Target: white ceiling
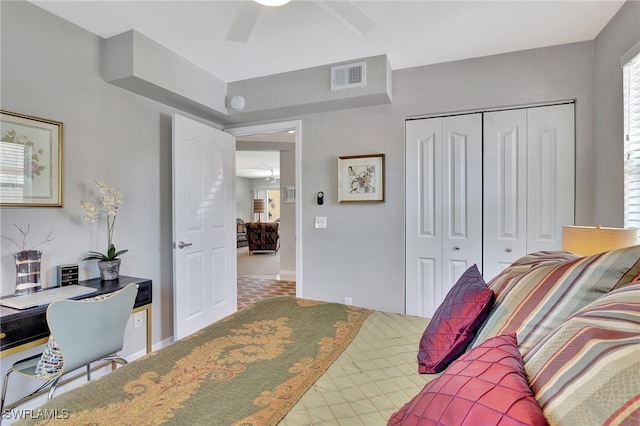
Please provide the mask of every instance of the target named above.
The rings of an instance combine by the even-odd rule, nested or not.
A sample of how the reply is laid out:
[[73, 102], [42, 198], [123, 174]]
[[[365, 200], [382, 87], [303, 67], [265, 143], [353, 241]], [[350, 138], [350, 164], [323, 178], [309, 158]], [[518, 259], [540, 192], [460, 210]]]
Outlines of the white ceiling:
[[280, 151], [236, 151], [236, 176], [251, 178], [265, 178], [271, 176], [271, 171], [273, 171], [273, 175], [279, 178], [280, 174]]
[[387, 53], [392, 70], [593, 39], [625, 1], [529, 1], [523, 0], [501, 1], [356, 1], [352, 2], [375, 21], [378, 26], [364, 34], [358, 33], [321, 0], [295, 0], [284, 6], [276, 8], [261, 6], [254, 29], [246, 43], [226, 41], [227, 32], [240, 1], [153, 1], [68, 1], [40, 0], [33, 3], [106, 39], [133, 28], [189, 60], [226, 82], [235, 81]]
[[[387, 54], [392, 70], [593, 39], [625, 1], [529, 1], [523, 0], [501, 1], [382, 1], [378, 0], [352, 1], [358, 8], [375, 21], [376, 27], [362, 35], [320, 0], [297, 0], [278, 8], [260, 6], [256, 23], [246, 43], [226, 41], [228, 30], [241, 1], [198, 0], [192, 1], [141, 0], [137, 1], [114, 0], [110, 1], [82, 0], [68, 1], [40, 0], [33, 3], [103, 38], [107, 38], [134, 29], [168, 48], [226, 82], [230, 82], [382, 54]], [[237, 156], [237, 175], [245, 177], [265, 177], [272, 170], [279, 176], [279, 152], [238, 152]]]
[[275, 143], [295, 143], [295, 134], [292, 132], [274, 132], [272, 133], [236, 137], [237, 142], [251, 145], [256, 150], [246, 149], [238, 149], [236, 152], [236, 176], [251, 178], [265, 178], [271, 175], [272, 170], [274, 175], [279, 178], [280, 174], [280, 152], [276, 150], [259, 149], [260, 145]]

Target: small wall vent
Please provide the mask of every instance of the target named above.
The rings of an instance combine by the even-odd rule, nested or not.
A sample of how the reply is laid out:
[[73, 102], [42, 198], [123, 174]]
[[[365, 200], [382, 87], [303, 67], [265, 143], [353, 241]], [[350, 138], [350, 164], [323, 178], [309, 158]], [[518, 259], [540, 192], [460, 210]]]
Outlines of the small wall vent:
[[366, 62], [361, 62], [352, 64], [336, 66], [331, 68], [331, 90], [336, 90], [356, 87], [361, 86], [366, 86]]

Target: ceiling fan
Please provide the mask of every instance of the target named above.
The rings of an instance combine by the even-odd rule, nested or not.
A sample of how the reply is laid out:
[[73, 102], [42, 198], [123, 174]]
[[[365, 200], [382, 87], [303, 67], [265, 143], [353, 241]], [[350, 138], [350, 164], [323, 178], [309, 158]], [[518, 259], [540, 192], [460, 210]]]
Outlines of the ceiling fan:
[[[253, 29], [261, 10], [261, 5], [274, 6], [282, 6], [291, 0], [257, 0], [253, 1], [240, 1], [227, 34], [226, 40], [238, 42], [247, 42]], [[343, 22], [361, 34], [365, 34], [373, 29], [377, 26], [376, 22], [350, 0], [337, 1], [325, 0], [315, 0], [317, 4], [321, 5]]]
[[270, 183], [275, 183], [279, 177], [279, 176], [274, 174], [274, 170], [270, 170], [270, 176], [266, 177], [265, 180]]

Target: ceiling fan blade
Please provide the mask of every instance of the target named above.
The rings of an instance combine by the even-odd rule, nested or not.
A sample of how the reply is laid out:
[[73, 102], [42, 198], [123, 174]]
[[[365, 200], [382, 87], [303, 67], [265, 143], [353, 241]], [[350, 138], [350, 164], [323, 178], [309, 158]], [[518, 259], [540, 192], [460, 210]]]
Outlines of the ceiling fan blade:
[[371, 18], [361, 9], [351, 1], [323, 1], [322, 3], [337, 14], [337, 16], [343, 20], [361, 34], [365, 34], [377, 27], [377, 23]]
[[243, 1], [239, 4], [228, 31], [226, 41], [247, 42], [252, 31], [260, 11], [260, 6], [253, 1]]

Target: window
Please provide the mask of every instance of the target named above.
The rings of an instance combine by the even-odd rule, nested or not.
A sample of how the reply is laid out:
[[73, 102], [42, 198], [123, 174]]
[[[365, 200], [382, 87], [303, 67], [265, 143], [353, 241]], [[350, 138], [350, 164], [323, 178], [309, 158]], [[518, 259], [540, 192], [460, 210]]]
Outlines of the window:
[[640, 53], [623, 65], [623, 88], [624, 110], [624, 227], [640, 228]]
[[24, 192], [25, 160], [27, 147], [19, 143], [15, 143], [11, 140], [2, 140], [0, 143], [0, 187], [4, 196], [10, 199], [20, 200]]

